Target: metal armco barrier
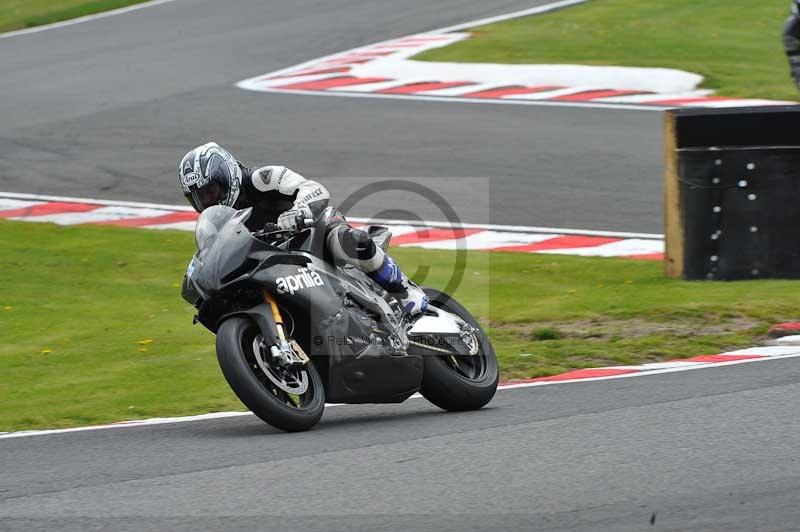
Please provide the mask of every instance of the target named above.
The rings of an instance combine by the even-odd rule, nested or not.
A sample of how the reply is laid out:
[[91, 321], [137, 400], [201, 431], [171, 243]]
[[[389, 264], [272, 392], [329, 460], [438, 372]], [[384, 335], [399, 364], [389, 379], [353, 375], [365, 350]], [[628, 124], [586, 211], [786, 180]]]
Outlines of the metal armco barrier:
[[791, 107], [724, 110], [678, 110], [665, 113], [665, 232], [666, 239], [665, 272], [670, 277], [689, 279], [730, 280], [764, 278], [800, 278], [800, 109]]

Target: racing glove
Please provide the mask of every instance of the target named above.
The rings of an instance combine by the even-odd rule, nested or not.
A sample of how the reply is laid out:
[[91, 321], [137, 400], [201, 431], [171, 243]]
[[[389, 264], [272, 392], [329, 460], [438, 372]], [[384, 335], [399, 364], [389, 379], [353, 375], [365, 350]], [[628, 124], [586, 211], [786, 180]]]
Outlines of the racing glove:
[[296, 232], [304, 228], [307, 220], [313, 220], [313, 215], [311, 209], [307, 206], [303, 205], [286, 211], [279, 216], [277, 222], [278, 227], [282, 230]]

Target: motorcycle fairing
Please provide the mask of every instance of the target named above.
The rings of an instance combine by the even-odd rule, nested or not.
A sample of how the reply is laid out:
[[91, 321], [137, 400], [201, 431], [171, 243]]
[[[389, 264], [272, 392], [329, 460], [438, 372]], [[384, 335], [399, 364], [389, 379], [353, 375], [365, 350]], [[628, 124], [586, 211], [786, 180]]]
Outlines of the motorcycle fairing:
[[318, 257], [323, 255], [325, 220], [291, 239], [285, 246], [277, 247], [255, 238], [242, 224], [248, 215], [243, 213], [232, 217], [218, 229], [218, 234], [209, 237], [193, 259], [184, 281], [184, 299], [194, 304], [200, 301], [198, 320], [214, 332], [223, 319], [236, 314], [248, 314], [259, 327], [265, 339], [274, 339], [276, 333], [269, 308], [255, 290], [252, 303], [246, 308], [235, 308], [219, 294], [240, 285], [259, 286], [271, 293], [280, 307], [286, 309], [293, 319], [290, 333], [310, 357], [322, 376], [328, 401], [355, 403], [401, 402], [420, 389], [423, 369], [422, 359], [419, 355], [397, 354], [397, 345], [389, 346], [376, 329], [388, 334], [400, 329], [398, 320], [388, 303], [354, 272], [350, 276]]
[[[273, 267], [258, 273], [254, 278], [266, 285], [281, 306], [287, 309], [296, 321], [292, 334], [312, 359], [322, 376], [328, 400], [335, 402], [359, 403], [402, 402], [418, 390], [422, 380], [423, 366], [421, 355], [391, 355], [388, 347], [381, 343], [381, 336], [375, 334], [376, 328], [381, 328], [381, 323], [375, 319], [381, 314], [367, 312], [363, 309], [377, 309], [391, 314], [391, 309], [383, 299], [313, 256], [310, 265], [323, 281], [323, 285], [303, 288], [292, 292], [277, 293], [278, 279], [286, 275], [297, 275], [297, 269]], [[369, 304], [360, 304], [367, 300]]]

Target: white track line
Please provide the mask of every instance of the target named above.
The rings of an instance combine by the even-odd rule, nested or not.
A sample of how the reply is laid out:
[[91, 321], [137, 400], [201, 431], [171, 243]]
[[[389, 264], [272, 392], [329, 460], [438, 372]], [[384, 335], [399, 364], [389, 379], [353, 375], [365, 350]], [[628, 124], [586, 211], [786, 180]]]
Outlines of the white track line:
[[388, 94], [370, 93], [322, 91], [263, 89], [250, 89], [250, 79], [237, 83], [238, 87], [247, 90], [254, 90], [258, 92], [288, 95], [301, 95], [327, 97], [339, 97], [385, 99], [406, 100], [447, 103], [460, 103], [548, 107], [583, 108], [622, 110], [653, 111], [662, 111], [674, 108], [674, 106], [637, 105], [605, 103], [544, 101], [532, 100], [490, 99], [443, 97], [403, 94]]
[[173, 2], [177, 0], [154, 0], [137, 4], [108, 11], [93, 14], [40, 26], [2, 33], [0, 33], [0, 39], [8, 38], [33, 34], [74, 25], [99, 19], [110, 17], [143, 9]]
[[[614, 238], [636, 238], [650, 240], [663, 240], [663, 234], [619, 232], [531, 226], [469, 223], [460, 223], [456, 227], [467, 229], [481, 229], [494, 231], [528, 233], [542, 233], [568, 235], [600, 236]], [[83, 203], [109, 206], [132, 207], [188, 212], [193, 212], [192, 208], [188, 206], [124, 201], [68, 197], [22, 193], [0, 192], [0, 198], [8, 198], [18, 200], [49, 201]], [[455, 225], [448, 222], [405, 220], [373, 218], [347, 217], [353, 223], [367, 223], [389, 225], [408, 225], [416, 227], [451, 228]], [[379, 180], [400, 178], [374, 178]], [[331, 177], [334, 181], [338, 177]]]
[[[737, 365], [742, 364], [800, 357], [800, 353], [795, 352], [790, 354], [771, 356], [757, 359], [735, 360], [727, 362], [666, 365], [663, 369], [655, 369], [625, 374], [557, 381], [549, 381], [527, 382], [506, 384], [498, 386], [498, 391], [511, 390], [525, 388], [610, 380], [663, 374], [702, 369]], [[35, 430], [0, 433], [0, 440], [35, 436], [54, 435], [78, 432], [160, 425], [202, 421], [206, 420], [250, 416], [254, 414], [247, 412], [220, 412], [197, 415], [166, 418], [155, 418], [102, 425], [61, 429]], [[340, 403], [326, 404], [326, 408], [346, 406]], [[415, 394], [410, 398], [421, 398], [421, 394]], [[658, 367], [658, 363], [652, 365]]]

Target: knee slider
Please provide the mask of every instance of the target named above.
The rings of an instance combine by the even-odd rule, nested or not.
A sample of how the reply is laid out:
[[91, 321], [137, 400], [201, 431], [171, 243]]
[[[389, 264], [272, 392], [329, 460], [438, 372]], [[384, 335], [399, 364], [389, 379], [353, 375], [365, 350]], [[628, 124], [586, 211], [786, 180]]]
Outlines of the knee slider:
[[[367, 232], [359, 229], [349, 228], [348, 235], [355, 242], [355, 247], [360, 253], [367, 252], [374, 249], [375, 245], [374, 242]], [[373, 251], [370, 256], [374, 254]]]
[[[377, 254], [377, 248], [368, 233], [345, 225], [341, 225], [332, 229], [328, 236], [328, 244], [336, 259], [343, 259], [348, 258], [362, 260], [370, 260]], [[344, 257], [340, 256], [342, 254], [346, 255]]]
[[370, 236], [364, 231], [345, 226], [340, 226], [338, 233], [343, 250], [351, 257], [364, 260], [372, 258], [375, 254], [376, 247]]

